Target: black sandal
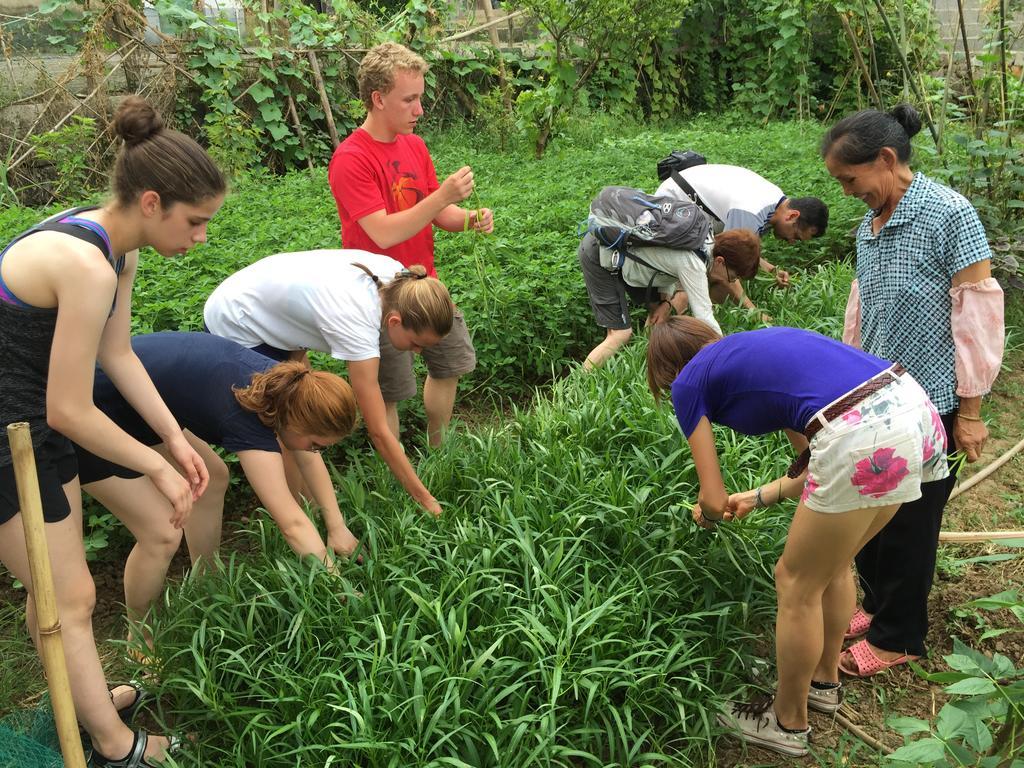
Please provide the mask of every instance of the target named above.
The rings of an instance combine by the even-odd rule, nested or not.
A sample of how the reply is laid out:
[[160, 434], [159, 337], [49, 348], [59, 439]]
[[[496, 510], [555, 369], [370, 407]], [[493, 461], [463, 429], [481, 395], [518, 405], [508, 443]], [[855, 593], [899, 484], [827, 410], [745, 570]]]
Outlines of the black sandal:
[[[125, 724], [130, 726], [136, 714], [152, 700], [152, 695], [146, 690], [142, 686], [138, 681], [133, 680], [128, 682], [115, 684], [112, 688], [129, 687], [133, 690], [135, 695], [132, 703], [127, 706], [117, 710], [119, 717]], [[111, 688], [110, 693], [112, 702], [114, 697], [114, 692]]]
[[[123, 723], [130, 727], [135, 716], [144, 706], [148, 705], [153, 698], [152, 694], [145, 690], [139, 682], [134, 680], [129, 682], [114, 684], [113, 689], [126, 686], [132, 688], [135, 693], [132, 703], [127, 706], [117, 710], [119, 716]], [[90, 734], [79, 723], [79, 733], [87, 759], [93, 752]], [[109, 693], [112, 702], [114, 698], [114, 692], [112, 688]]]
[[[140, 729], [135, 732], [132, 746], [129, 752], [125, 757], [118, 759], [107, 758], [94, 750], [91, 759], [91, 768], [160, 768], [164, 763], [150, 763], [144, 754], [148, 743], [148, 735], [145, 730]], [[179, 746], [179, 742], [175, 737], [170, 737], [168, 746], [165, 751], [165, 755], [169, 754]]]

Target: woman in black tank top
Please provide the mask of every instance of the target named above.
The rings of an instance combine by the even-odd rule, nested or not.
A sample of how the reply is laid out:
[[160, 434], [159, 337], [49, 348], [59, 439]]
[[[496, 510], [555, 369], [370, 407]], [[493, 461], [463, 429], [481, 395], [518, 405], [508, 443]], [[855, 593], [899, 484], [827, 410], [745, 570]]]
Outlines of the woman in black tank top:
[[[100, 208], [73, 210], [50, 219], [16, 239], [0, 255], [0, 359], [4, 359], [4, 374], [0, 379], [0, 420], [3, 424], [28, 421], [35, 451], [57, 602], [76, 713], [93, 744], [92, 766], [158, 766], [170, 745], [169, 739], [131, 731], [121, 719], [134, 711], [142, 693], [127, 686], [108, 692], [92, 632], [91, 617], [96, 592], [83, 555], [81, 499], [71, 439], [103, 457], [146, 474], [173, 506], [173, 524], [182, 527], [208, 479], [206, 468], [161, 400], [130, 346], [131, 287], [141, 247], [150, 246], [166, 257], [176, 255], [205, 240], [207, 223], [224, 201], [225, 180], [205, 152], [191, 139], [163, 128], [159, 115], [142, 99], [129, 96], [116, 112], [114, 130], [124, 141], [113, 172], [113, 198]], [[33, 592], [7, 438], [0, 435], [0, 562], [26, 585], [28, 622], [35, 635]], [[93, 373], [97, 361], [126, 398], [164, 440], [178, 467], [118, 428], [92, 402]]]

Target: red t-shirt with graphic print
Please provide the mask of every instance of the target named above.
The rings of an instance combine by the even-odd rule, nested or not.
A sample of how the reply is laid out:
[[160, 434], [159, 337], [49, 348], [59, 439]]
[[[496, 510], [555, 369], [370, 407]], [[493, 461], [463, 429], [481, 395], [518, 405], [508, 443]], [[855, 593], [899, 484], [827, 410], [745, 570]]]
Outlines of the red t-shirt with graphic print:
[[429, 275], [435, 277], [433, 230], [432, 224], [405, 241], [386, 249], [380, 248], [358, 223], [361, 218], [382, 209], [390, 215], [410, 208], [439, 188], [434, 166], [424, 141], [414, 134], [399, 134], [393, 142], [378, 142], [364, 129], [358, 128], [337, 147], [329, 166], [329, 183], [337, 204], [341, 225], [342, 244], [344, 248], [365, 250], [386, 255], [406, 265], [421, 264], [427, 268]]

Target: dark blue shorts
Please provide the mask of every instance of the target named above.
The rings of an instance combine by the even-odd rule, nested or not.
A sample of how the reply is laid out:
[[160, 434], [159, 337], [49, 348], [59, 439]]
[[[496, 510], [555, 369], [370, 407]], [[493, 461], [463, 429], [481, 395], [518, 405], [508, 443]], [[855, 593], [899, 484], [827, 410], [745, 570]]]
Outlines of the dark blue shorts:
[[[265, 343], [264, 343], [249, 349], [278, 362], [290, 361], [292, 352], [287, 350], [283, 350]], [[206, 333], [212, 333], [204, 321], [202, 330]]]

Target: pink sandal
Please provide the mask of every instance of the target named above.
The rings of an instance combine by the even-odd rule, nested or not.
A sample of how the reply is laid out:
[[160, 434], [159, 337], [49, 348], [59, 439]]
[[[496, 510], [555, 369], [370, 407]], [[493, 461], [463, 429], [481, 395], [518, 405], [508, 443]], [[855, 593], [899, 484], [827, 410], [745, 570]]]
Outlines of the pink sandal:
[[843, 638], [848, 640], [857, 638], [866, 634], [869, 629], [873, 617], [865, 612], [861, 607], [858, 607], [850, 621], [847, 630]]
[[838, 664], [840, 671], [849, 676], [862, 678], [871, 676], [894, 666], [912, 661], [918, 660], [921, 656], [905, 654], [893, 660], [889, 661], [878, 658], [872, 650], [866, 640], [860, 640], [850, 646], [841, 653]]

